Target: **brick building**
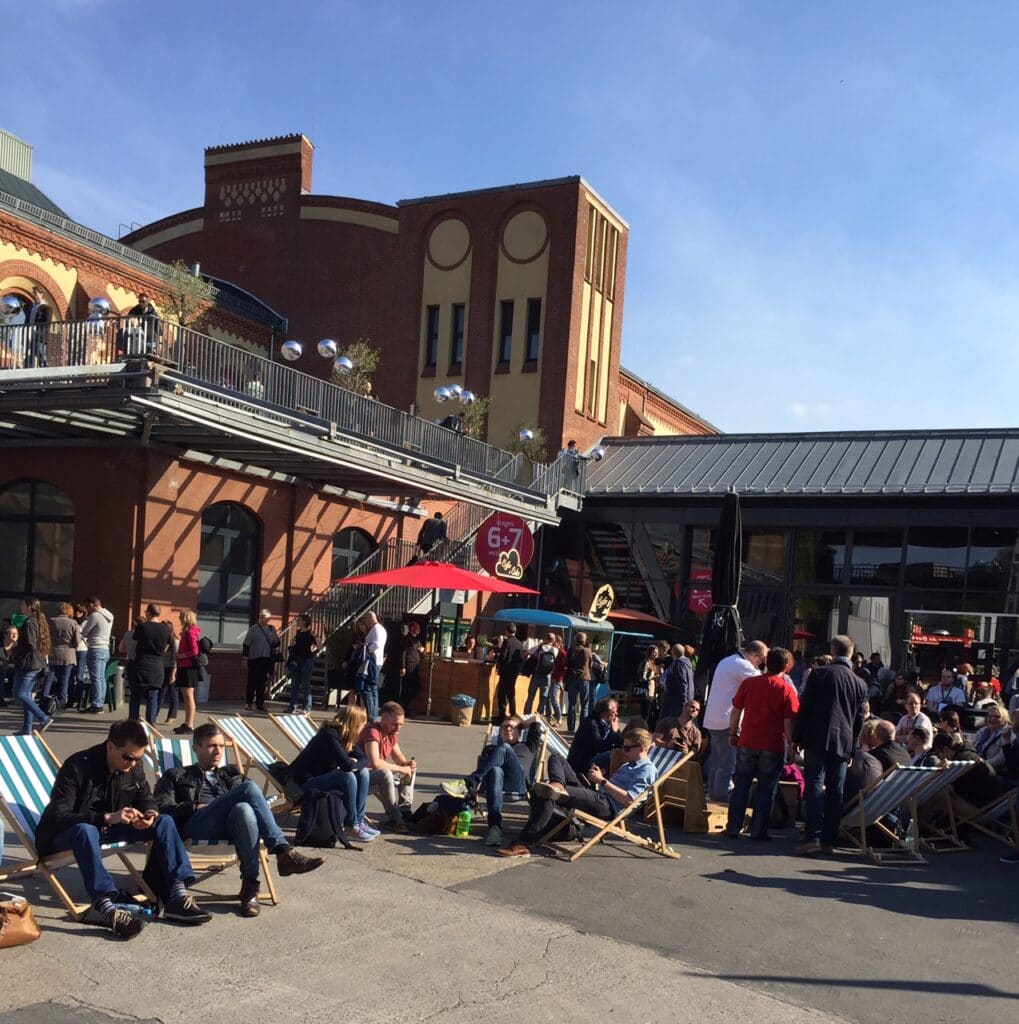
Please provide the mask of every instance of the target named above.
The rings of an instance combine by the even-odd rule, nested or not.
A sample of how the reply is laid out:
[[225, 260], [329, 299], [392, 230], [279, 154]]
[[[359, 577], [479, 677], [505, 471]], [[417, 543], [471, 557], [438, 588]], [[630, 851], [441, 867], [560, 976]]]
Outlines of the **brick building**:
[[[542, 427], [552, 451], [570, 436], [586, 447], [634, 419], [616, 410], [638, 394], [635, 381], [619, 369], [628, 230], [626, 223], [580, 176], [400, 201], [395, 205], [311, 194], [313, 146], [305, 136], [296, 135], [206, 149], [204, 205], [149, 224], [124, 239], [138, 250], [167, 260], [184, 259], [243, 286], [288, 316], [291, 335], [308, 343], [327, 336], [344, 345], [364, 337], [381, 351], [376, 390], [384, 401], [431, 419], [445, 412], [432, 396], [437, 384], [455, 384], [491, 399], [487, 440], [504, 447], [519, 424]], [[658, 391], [653, 396], [657, 414], [647, 415], [648, 394], [641, 396], [644, 424], [655, 422], [660, 432], [713, 433], [715, 429]], [[310, 373], [324, 372], [311, 344], [307, 344], [300, 367]]]

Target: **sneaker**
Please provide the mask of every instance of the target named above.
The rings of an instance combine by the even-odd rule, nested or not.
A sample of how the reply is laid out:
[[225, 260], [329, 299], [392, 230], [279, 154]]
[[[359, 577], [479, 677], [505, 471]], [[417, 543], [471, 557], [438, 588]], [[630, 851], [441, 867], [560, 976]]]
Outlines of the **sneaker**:
[[1004, 855], [999, 858], [1001, 863], [1010, 865], [1019, 864], [1019, 852]]
[[373, 838], [378, 837], [381, 833], [381, 831], [368, 823], [367, 820], [360, 821], [356, 827], [359, 831], [370, 834]]
[[140, 933], [143, 928], [143, 921], [127, 911], [118, 908], [114, 910], [106, 922], [111, 931], [118, 937], [126, 939], [132, 938]]
[[799, 856], [813, 856], [822, 852], [822, 847], [819, 841], [805, 841], [795, 848], [794, 853]]
[[39, 733], [43, 733], [47, 731], [54, 721], [54, 717], [51, 716], [38, 730]]
[[193, 733], [193, 729], [185, 725], [181, 725], [173, 730], [174, 734], [181, 735], [189, 735]]
[[258, 897], [260, 885], [258, 880], [243, 879], [238, 897], [240, 904], [240, 916], [249, 918], [258, 917], [261, 908]]
[[290, 706], [288, 709], [287, 713], [292, 715], [297, 713], [297, 709], [296, 706]]
[[100, 715], [105, 713], [106, 709], [103, 707], [97, 707], [91, 706], [86, 709], [86, 713]]
[[316, 869], [324, 863], [324, 857], [308, 857], [288, 845], [277, 853], [277, 870], [281, 877], [297, 874], [307, 873]]
[[441, 783], [440, 787], [445, 794], [457, 799], [465, 799], [468, 794], [468, 788], [465, 780], [459, 779]]
[[246, 703], [244, 707], [245, 711], [249, 711], [253, 710], [253, 705], [250, 703]]
[[499, 856], [508, 857], [513, 857], [522, 858], [531, 856], [531, 852], [529, 847], [521, 843], [515, 843], [506, 848], [501, 848], [496, 851]]
[[501, 847], [503, 837], [501, 828], [497, 826], [493, 826], [489, 828], [484, 844], [490, 847]]
[[538, 782], [531, 788], [535, 795], [544, 799], [549, 799], [560, 804], [566, 803], [569, 799], [569, 795], [562, 783], [555, 782], [551, 783], [542, 782]]
[[352, 831], [351, 838], [355, 838], [363, 842], [370, 842], [378, 838], [381, 833], [367, 829], [361, 826], [356, 826]]
[[166, 904], [163, 914], [164, 918], [188, 925], [202, 925], [212, 920], [211, 915], [201, 909], [191, 894], [187, 893], [182, 897]]

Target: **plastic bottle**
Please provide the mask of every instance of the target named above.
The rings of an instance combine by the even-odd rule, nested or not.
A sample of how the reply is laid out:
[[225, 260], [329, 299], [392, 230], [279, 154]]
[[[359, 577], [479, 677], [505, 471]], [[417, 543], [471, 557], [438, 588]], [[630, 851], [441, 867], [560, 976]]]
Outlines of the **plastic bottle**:
[[906, 831], [905, 840], [905, 845], [908, 850], [916, 851], [918, 843], [917, 832], [915, 818], [911, 818], [909, 825]]
[[465, 807], [457, 816], [455, 831], [455, 837], [464, 838], [469, 836], [472, 819], [472, 813], [470, 807]]
[[117, 910], [121, 910], [147, 923], [153, 919], [153, 910], [150, 906], [141, 904], [134, 902], [129, 903], [116, 903], [114, 905]]

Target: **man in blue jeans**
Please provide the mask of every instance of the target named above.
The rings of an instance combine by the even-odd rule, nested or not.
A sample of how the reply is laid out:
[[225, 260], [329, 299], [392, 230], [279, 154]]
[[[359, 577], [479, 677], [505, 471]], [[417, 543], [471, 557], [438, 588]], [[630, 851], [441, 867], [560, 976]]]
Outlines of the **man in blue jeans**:
[[[461, 780], [442, 783], [441, 787], [448, 795], [462, 799], [470, 798], [480, 790], [485, 796], [489, 828], [484, 845], [497, 847], [502, 845], [502, 807], [505, 798], [517, 799], [525, 795], [541, 736], [540, 727], [533, 719], [510, 717], [501, 722], [495, 742], [483, 751], [476, 770]], [[521, 726], [524, 722], [531, 725], [526, 741], [521, 738]]]
[[766, 674], [745, 677], [733, 698], [728, 741], [738, 749], [733, 791], [730, 796], [726, 835], [734, 839], [741, 832], [753, 781], [757, 780], [750, 839], [761, 842], [769, 840], [768, 830], [775, 793], [791, 740], [793, 723], [800, 703], [795, 690], [783, 676], [792, 662], [792, 656], [787, 650], [777, 647], [769, 650], [765, 664]]
[[261, 791], [234, 766], [223, 764], [226, 740], [214, 724], [205, 724], [195, 729], [192, 740], [197, 763], [187, 767], [171, 769], [160, 778], [155, 791], [155, 799], [160, 811], [172, 818], [184, 840], [228, 841], [233, 845], [240, 863], [241, 887], [239, 898], [242, 917], [256, 917], [259, 913], [259, 843], [264, 840], [268, 852], [276, 856], [278, 874], [285, 876], [313, 871], [324, 863], [321, 857], [307, 857], [295, 850], [283, 835]]
[[110, 656], [110, 642], [114, 619], [113, 614], [102, 606], [101, 600], [94, 596], [87, 599], [86, 608], [89, 614], [81, 627], [81, 636], [87, 646], [87, 668], [92, 687], [91, 701], [87, 712], [95, 714], [103, 714], [106, 697], [106, 671]]
[[850, 636], [838, 635], [831, 640], [832, 664], [814, 669], [809, 675], [800, 700], [800, 707], [793, 730], [793, 742], [804, 750], [804, 771], [807, 824], [805, 839], [795, 851], [805, 857], [832, 852], [839, 831], [847, 766], [857, 745], [864, 718], [864, 704], [867, 698], [867, 685], [854, 672], [851, 660], [855, 646]]
[[41, 858], [63, 850], [72, 851], [93, 902], [91, 914], [118, 937], [129, 939], [140, 932], [143, 922], [115, 905], [119, 890], [103, 863], [102, 844], [150, 842], [150, 866], [157, 866], [166, 887], [164, 917], [182, 924], [204, 924], [212, 918], [200, 908], [185, 888], [195, 875], [172, 818], [159, 814], [141, 763], [149, 740], [140, 722], [128, 720], [113, 723], [104, 742], [71, 755], [59, 769], [50, 800], [36, 828], [36, 848]]

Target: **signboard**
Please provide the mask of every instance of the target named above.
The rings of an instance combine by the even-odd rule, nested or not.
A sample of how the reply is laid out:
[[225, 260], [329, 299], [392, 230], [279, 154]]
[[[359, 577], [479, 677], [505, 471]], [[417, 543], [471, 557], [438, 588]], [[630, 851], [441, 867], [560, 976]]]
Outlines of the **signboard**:
[[688, 593], [688, 609], [699, 617], [709, 613], [713, 604], [711, 588], [712, 569], [703, 567], [694, 569], [691, 574], [691, 583]]
[[602, 621], [608, 616], [615, 602], [615, 596], [613, 588], [610, 584], [606, 583], [597, 590], [588, 613], [588, 617], [593, 620]]
[[508, 513], [498, 512], [490, 516], [479, 529], [476, 538], [476, 552], [480, 563], [491, 575], [510, 580], [520, 580], [534, 553], [534, 543], [532, 534], [524, 519]]

